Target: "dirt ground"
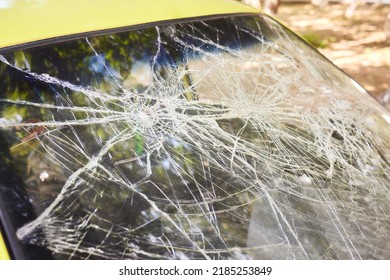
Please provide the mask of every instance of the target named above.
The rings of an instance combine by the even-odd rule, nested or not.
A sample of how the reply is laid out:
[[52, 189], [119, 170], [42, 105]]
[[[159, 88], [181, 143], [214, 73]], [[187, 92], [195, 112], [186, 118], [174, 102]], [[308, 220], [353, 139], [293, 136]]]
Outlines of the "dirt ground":
[[340, 4], [331, 4], [322, 8], [316, 7], [310, 4], [298, 3], [300, 4], [283, 3], [283, 0], [276, 17], [283, 22], [293, 30], [301, 35], [318, 36], [324, 48], [318, 48], [325, 56], [355, 79], [377, 98], [381, 99], [384, 93], [390, 86], [390, 44], [386, 39], [384, 28], [386, 15], [390, 12], [390, 5], [367, 4], [359, 6], [352, 17], [348, 19], [344, 15], [347, 6]]

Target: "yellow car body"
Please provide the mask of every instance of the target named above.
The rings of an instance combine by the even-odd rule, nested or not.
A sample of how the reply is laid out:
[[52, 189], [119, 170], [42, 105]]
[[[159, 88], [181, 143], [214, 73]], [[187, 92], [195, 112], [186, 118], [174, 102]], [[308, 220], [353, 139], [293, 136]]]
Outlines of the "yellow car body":
[[8, 260], [10, 259], [7, 248], [6, 246], [3, 238], [1, 232], [0, 233], [0, 260]]
[[3, 7], [0, 7], [0, 27], [2, 31], [0, 43], [0, 49], [9, 48], [25, 44], [52, 39], [59, 40], [59, 38], [89, 33], [93, 33], [105, 31], [110, 32], [119, 29], [124, 30], [134, 26], [181, 19], [188, 19], [216, 15], [248, 13], [258, 13], [259, 11], [236, 1], [224, 0], [163, 0], [159, 1], [149, 0], [138, 1], [134, 0], [121, 0], [107, 1], [103, 0], [89, 1], [80, 1], [76, 0], [62, 1], [11, 1], [4, 1]]

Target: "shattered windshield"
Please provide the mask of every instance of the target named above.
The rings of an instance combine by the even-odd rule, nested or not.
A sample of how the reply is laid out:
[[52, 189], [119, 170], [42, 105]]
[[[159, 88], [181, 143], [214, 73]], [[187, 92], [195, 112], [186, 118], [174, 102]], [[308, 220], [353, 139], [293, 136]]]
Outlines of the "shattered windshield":
[[348, 77], [289, 31], [269, 18], [260, 16], [240, 16], [152, 27], [120, 33], [86, 38], [2, 54], [0, 60], [0, 190], [8, 210], [23, 217], [13, 224], [19, 242], [48, 249], [54, 258], [68, 259], [390, 259], [390, 114]]

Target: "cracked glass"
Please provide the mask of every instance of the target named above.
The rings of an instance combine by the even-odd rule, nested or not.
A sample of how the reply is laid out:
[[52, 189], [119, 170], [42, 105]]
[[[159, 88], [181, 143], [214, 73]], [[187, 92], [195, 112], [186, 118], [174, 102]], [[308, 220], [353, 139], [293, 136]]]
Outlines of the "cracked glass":
[[261, 16], [237, 16], [192, 22], [170, 24], [64, 42], [5, 53], [0, 56], [0, 189], [8, 209], [21, 217], [14, 225], [19, 243], [47, 249], [52, 257], [60, 259], [390, 259], [390, 254], [390, 114], [356, 83], [295, 35], [270, 18]]

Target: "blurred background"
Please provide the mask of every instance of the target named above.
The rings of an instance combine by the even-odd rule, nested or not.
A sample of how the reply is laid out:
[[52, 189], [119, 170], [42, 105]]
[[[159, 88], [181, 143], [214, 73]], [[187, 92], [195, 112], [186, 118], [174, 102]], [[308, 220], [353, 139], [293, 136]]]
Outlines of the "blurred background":
[[298, 1], [290, 0], [241, 0], [246, 4], [259, 8], [270, 14], [311, 43], [315, 48], [352, 77], [390, 110], [390, 0], [352, 0], [338, 1], [316, 0], [302, 0]]

